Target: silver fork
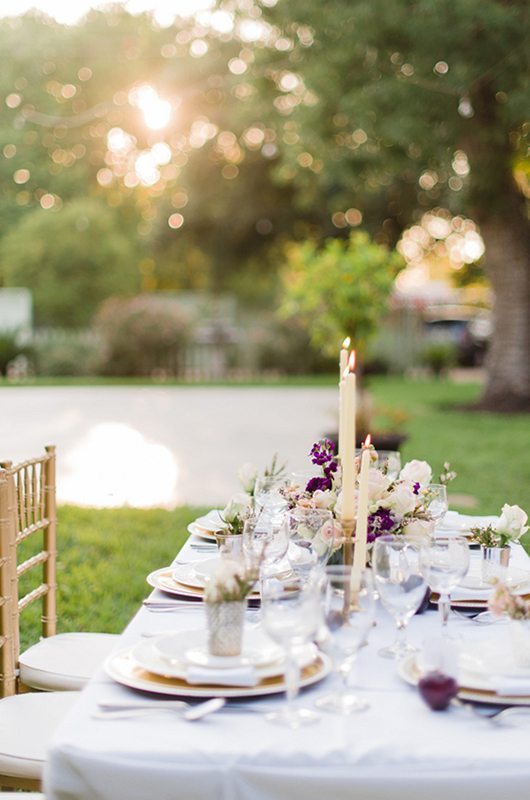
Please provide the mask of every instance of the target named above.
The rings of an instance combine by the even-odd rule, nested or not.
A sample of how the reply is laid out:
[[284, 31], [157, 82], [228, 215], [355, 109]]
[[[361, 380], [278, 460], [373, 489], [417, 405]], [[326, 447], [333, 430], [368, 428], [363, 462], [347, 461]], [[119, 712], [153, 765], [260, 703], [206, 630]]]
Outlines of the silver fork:
[[154, 712], [167, 711], [178, 712], [180, 717], [188, 721], [195, 721], [220, 710], [226, 703], [226, 698], [215, 698], [195, 705], [190, 705], [183, 701], [162, 701], [155, 703], [122, 703], [109, 701], [98, 704], [101, 711], [92, 713], [93, 718], [108, 720], [119, 720]]

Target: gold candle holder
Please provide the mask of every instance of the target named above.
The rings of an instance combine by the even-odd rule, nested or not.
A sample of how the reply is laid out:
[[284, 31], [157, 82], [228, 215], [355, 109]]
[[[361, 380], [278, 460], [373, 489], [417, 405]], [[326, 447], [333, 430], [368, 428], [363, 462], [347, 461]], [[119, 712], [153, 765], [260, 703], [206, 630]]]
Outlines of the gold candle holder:
[[344, 565], [351, 566], [353, 565], [353, 550], [355, 527], [355, 520], [347, 520], [341, 519], [343, 547], [343, 561]]

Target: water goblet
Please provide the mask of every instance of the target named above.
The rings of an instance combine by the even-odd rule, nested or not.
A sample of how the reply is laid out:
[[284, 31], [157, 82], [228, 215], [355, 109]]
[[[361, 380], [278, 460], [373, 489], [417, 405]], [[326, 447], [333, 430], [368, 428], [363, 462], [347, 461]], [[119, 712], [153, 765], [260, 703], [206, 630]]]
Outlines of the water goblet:
[[382, 605], [394, 619], [397, 630], [395, 642], [379, 651], [379, 655], [389, 658], [400, 658], [418, 649], [407, 642], [406, 631], [408, 623], [421, 604], [427, 588], [426, 581], [420, 570], [419, 549], [416, 544], [399, 535], [384, 535], [375, 540], [372, 562], [376, 586]]
[[445, 485], [441, 484], [430, 484], [423, 490], [424, 498], [424, 505], [435, 523], [435, 528], [444, 518], [448, 510], [448, 504], [447, 489]]
[[321, 625], [322, 616], [321, 603], [321, 589], [317, 582], [283, 584], [274, 579], [264, 579], [261, 583], [261, 618], [263, 627], [269, 636], [283, 647], [285, 652], [285, 668], [286, 706], [280, 710], [267, 713], [265, 717], [268, 721], [295, 729], [319, 720], [319, 715], [311, 709], [296, 707], [294, 703], [299, 690], [300, 670], [296, 655], [296, 647], [305, 644], [314, 638]]
[[287, 502], [280, 490], [286, 486], [286, 479], [282, 477], [266, 475], [257, 478], [255, 483], [254, 492], [254, 501], [257, 512], [261, 510], [272, 516], [283, 512], [287, 506]]
[[318, 699], [316, 703], [318, 707], [345, 715], [364, 710], [369, 704], [348, 689], [348, 681], [359, 650], [364, 643], [373, 624], [375, 613], [375, 597], [372, 574], [368, 568], [357, 575], [349, 565], [333, 565], [325, 568], [325, 581], [324, 616], [327, 633], [324, 639], [318, 642], [322, 649], [330, 655], [334, 669], [343, 681], [340, 690], [327, 693]]
[[297, 507], [285, 514], [283, 524], [289, 541], [287, 555], [289, 561], [294, 571], [301, 579], [307, 578], [313, 568], [325, 565], [341, 532], [340, 526], [334, 519], [331, 510]]
[[420, 569], [428, 584], [433, 591], [439, 593], [439, 598], [438, 602], [442, 632], [446, 634], [450, 607], [450, 592], [468, 572], [470, 560], [469, 542], [462, 535], [453, 537], [438, 537], [431, 539], [429, 543], [421, 546], [420, 551]]
[[281, 519], [261, 513], [257, 516], [247, 519], [244, 524], [242, 537], [243, 553], [244, 559], [248, 566], [257, 572], [267, 571], [282, 560], [287, 552], [289, 540]]

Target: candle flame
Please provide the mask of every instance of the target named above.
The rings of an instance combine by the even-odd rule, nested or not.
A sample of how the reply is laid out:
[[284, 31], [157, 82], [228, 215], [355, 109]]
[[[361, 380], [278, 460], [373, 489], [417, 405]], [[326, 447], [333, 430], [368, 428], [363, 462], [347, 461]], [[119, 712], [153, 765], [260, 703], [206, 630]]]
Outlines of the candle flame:
[[345, 349], [349, 349], [351, 343], [351, 339], [349, 336], [345, 338], [342, 344], [342, 348]]
[[365, 439], [363, 446], [365, 448], [366, 448], [370, 447], [371, 443], [371, 436], [372, 435], [368, 434]]
[[349, 358], [348, 367], [348, 372], [352, 373], [353, 372], [355, 371], [355, 350], [352, 350], [352, 351]]

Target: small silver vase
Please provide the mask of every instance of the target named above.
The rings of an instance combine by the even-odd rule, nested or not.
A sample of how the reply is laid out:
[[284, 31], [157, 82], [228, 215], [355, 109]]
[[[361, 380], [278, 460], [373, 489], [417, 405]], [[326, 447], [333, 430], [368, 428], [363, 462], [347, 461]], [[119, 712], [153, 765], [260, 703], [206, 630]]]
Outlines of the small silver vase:
[[486, 582], [492, 582], [496, 579], [502, 579], [509, 565], [510, 557], [510, 545], [502, 547], [491, 547], [481, 546], [482, 566], [482, 579]]
[[215, 603], [205, 603], [206, 610], [208, 633], [208, 649], [210, 654], [218, 656], [235, 656], [241, 654], [244, 618], [246, 607], [246, 601], [227, 601]]

